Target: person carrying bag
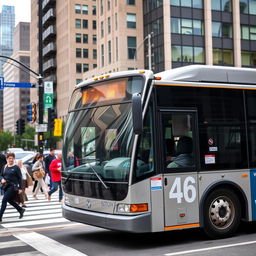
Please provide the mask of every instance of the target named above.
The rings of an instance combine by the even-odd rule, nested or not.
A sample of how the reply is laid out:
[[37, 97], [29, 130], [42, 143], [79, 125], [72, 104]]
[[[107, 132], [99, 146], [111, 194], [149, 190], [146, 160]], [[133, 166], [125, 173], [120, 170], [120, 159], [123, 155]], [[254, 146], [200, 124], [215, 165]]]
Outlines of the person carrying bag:
[[41, 187], [44, 193], [46, 198], [48, 197], [47, 192], [45, 186], [46, 188], [46, 185], [43, 178], [44, 178], [45, 174], [43, 163], [44, 163], [43, 160], [44, 156], [43, 155], [39, 155], [38, 159], [35, 163], [32, 168], [33, 176], [33, 178], [37, 181], [38, 181], [36, 188], [34, 192], [33, 197], [38, 201], [37, 194]]
[[22, 176], [20, 168], [16, 165], [14, 164], [15, 154], [13, 153], [8, 153], [6, 159], [7, 157], [7, 164], [3, 170], [2, 171], [0, 176], [0, 180], [1, 186], [4, 191], [4, 195], [2, 201], [0, 213], [0, 222], [2, 222], [2, 218], [6, 208], [7, 204], [7, 202], [11, 205], [18, 211], [20, 215], [19, 218], [23, 218], [24, 213], [25, 209], [19, 206], [13, 199], [16, 194], [17, 193], [21, 194], [22, 190], [21, 188], [22, 186]]

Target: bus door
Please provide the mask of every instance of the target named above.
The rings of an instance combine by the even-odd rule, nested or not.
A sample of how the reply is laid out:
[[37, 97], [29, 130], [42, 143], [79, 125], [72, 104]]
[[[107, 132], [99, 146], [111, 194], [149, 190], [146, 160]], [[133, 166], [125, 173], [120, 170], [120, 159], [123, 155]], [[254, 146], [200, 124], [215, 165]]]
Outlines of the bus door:
[[198, 190], [197, 174], [198, 158], [198, 151], [197, 147], [198, 143], [197, 126], [197, 115], [196, 111], [171, 110], [164, 109], [160, 110], [161, 115], [162, 131], [161, 137], [163, 153], [162, 167], [162, 173], [164, 173], [164, 214], [165, 230], [199, 226], [199, 213]]

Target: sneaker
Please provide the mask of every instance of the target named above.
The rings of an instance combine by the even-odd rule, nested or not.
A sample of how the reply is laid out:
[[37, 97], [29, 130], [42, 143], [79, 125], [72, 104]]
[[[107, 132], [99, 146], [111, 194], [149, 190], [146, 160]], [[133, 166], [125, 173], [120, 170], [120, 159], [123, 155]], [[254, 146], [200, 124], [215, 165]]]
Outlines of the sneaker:
[[48, 193], [47, 198], [50, 202], [51, 198], [51, 197]]
[[20, 213], [19, 219], [22, 219], [25, 211], [27, 209], [22, 208], [21, 212]]
[[33, 198], [37, 200], [38, 200], [38, 197], [35, 195], [33, 195]]
[[23, 205], [22, 203], [22, 207], [25, 208], [28, 206], [24, 204]]

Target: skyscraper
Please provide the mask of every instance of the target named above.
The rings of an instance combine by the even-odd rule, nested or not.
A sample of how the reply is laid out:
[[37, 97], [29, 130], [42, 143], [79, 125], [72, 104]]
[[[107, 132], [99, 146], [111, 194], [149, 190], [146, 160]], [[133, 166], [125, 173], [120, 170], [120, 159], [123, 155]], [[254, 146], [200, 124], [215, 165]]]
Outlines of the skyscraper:
[[[13, 38], [15, 22], [15, 11], [14, 6], [9, 6], [3, 5], [2, 10], [0, 14], [0, 55], [9, 56], [11, 56], [13, 52]], [[0, 130], [4, 129], [3, 128], [3, 92], [4, 91], [0, 90]], [[4, 58], [0, 59], [0, 77], [4, 76], [3, 75], [3, 66], [6, 61]]]

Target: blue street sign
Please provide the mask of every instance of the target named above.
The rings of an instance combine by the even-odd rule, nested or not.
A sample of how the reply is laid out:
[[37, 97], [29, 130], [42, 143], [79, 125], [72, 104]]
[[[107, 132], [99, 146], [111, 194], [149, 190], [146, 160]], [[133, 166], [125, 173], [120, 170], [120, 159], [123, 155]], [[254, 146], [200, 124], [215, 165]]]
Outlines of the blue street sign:
[[4, 77], [0, 77], [0, 89], [3, 89], [4, 87]]
[[5, 82], [4, 85], [4, 87], [7, 87], [18, 88], [16, 87], [21, 88], [29, 88], [33, 87], [33, 84], [31, 83], [23, 83], [9, 82]]

